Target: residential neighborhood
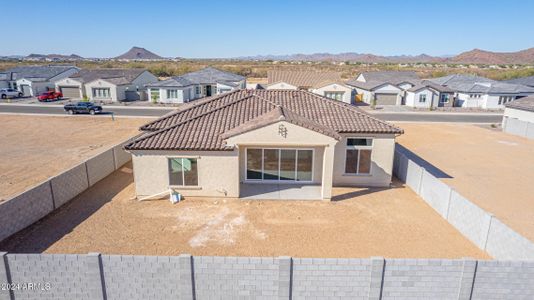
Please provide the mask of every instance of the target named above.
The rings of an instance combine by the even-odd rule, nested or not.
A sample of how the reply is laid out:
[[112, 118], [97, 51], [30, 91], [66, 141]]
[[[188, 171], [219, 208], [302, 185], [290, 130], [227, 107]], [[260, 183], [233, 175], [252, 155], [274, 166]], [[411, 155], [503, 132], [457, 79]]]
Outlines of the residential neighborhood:
[[534, 28], [534, 3], [471, 1], [428, 2], [362, 1], [317, 2], [273, 0], [267, 3], [220, 1], [131, 1], [127, 4], [110, 1], [29, 1], [7, 5], [0, 24], [6, 31], [0, 57], [0, 300], [45, 299], [143, 300], [148, 299], [251, 299], [320, 300], [534, 299], [534, 45], [527, 29]]

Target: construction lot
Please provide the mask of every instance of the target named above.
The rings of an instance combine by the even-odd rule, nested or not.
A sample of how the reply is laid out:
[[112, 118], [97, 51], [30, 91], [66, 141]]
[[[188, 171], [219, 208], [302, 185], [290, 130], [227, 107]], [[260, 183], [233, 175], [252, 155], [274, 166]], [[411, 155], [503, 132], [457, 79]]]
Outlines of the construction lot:
[[2, 126], [0, 133], [0, 202], [5, 200], [101, 152], [139, 133], [138, 128], [149, 120], [145, 119], [115, 118], [114, 122], [110, 117], [72, 116], [59, 117], [45, 116], [0, 115], [0, 122]]
[[176, 255], [182, 253], [197, 255], [244, 256], [272, 256], [289, 255], [299, 257], [368, 257], [372, 256], [438, 258], [489, 258], [487, 254], [480, 250], [465, 238], [421, 200], [414, 192], [397, 182], [390, 189], [336, 188], [333, 202], [308, 201], [269, 201], [226, 199], [207, 199], [191, 198], [174, 205], [167, 200], [139, 201], [135, 198], [131, 165], [128, 164], [92, 187], [44, 219], [4, 241], [0, 246], [0, 251], [14, 252], [79, 253], [98, 252], [110, 254]]
[[456, 190], [463, 196], [483, 209], [492, 214], [523, 236], [534, 242], [534, 141], [504, 133], [498, 130], [485, 125], [451, 124], [414, 124], [402, 123], [398, 125], [405, 130], [405, 134], [398, 138], [397, 142], [446, 174], [441, 180]]

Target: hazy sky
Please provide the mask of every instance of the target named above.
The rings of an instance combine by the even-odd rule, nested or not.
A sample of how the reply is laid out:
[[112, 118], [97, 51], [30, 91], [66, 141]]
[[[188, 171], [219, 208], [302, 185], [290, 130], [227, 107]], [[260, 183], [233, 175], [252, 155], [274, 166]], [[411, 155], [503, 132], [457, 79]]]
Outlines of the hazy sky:
[[140, 46], [166, 57], [229, 57], [264, 54], [283, 54], [329, 52], [334, 53], [347, 52], [370, 53], [381, 55], [416, 54], [424, 53], [432, 55], [455, 54], [476, 48], [498, 51], [513, 51], [534, 47], [534, 1], [467, 1], [416, 1], [412, 0], [394, 1], [253, 1], [161, 1], [157, 0], [133, 1], [96, 0], [82, 1], [25, 0], [11, 3], [9, 11], [3, 10], [0, 25], [3, 30], [0, 55], [43, 53], [77, 54], [87, 57], [112, 57], [123, 53], [133, 46]]

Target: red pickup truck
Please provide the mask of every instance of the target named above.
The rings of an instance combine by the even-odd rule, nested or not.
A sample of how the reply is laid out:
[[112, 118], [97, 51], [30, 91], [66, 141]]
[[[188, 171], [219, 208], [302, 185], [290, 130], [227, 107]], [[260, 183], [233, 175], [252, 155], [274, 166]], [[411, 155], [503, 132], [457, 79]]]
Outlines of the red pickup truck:
[[49, 91], [42, 93], [37, 97], [40, 102], [47, 102], [53, 100], [60, 100], [63, 96], [61, 92], [52, 91]]

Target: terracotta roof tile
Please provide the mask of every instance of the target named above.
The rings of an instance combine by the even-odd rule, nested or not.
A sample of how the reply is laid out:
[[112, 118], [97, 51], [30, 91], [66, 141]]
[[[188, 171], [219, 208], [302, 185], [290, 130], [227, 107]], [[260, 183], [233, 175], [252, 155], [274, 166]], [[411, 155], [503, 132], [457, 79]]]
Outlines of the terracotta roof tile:
[[324, 72], [302, 71], [284, 71], [274, 70], [268, 72], [268, 84], [283, 82], [296, 86], [300, 88], [307, 87], [320, 87], [324, 86], [329, 83], [341, 83], [341, 72]]
[[145, 125], [141, 129], [150, 132], [133, 141], [125, 149], [134, 150], [231, 150], [225, 145], [224, 138], [230, 134], [244, 130], [254, 125], [267, 123], [274, 118], [282, 116], [288, 121], [338, 139], [339, 133], [381, 133], [398, 134], [403, 133], [402, 129], [370, 116], [354, 106], [304, 91], [256, 90], [239, 90], [187, 104], [176, 111]]

